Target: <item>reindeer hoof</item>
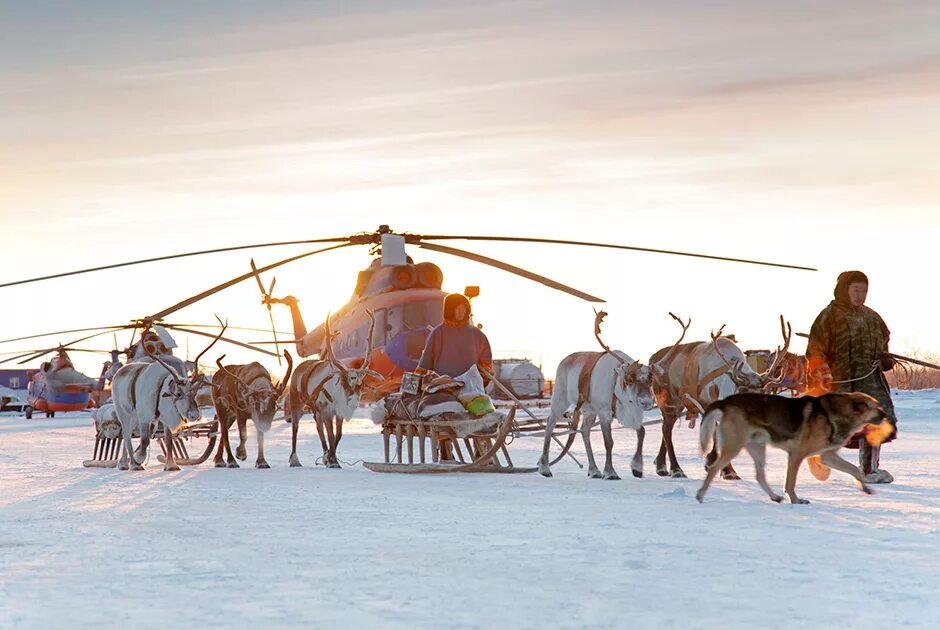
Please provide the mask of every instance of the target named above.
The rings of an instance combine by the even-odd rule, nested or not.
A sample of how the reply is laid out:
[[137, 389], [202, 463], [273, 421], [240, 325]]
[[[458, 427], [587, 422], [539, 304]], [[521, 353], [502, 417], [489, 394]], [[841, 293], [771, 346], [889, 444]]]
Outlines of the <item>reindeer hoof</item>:
[[663, 477], [667, 477], [671, 476], [670, 472], [665, 468], [658, 468], [657, 466], [656, 472], [658, 476]]
[[247, 458], [247, 450], [244, 446], [240, 445], [235, 449], [235, 456], [238, 460], [245, 461]]
[[340, 469], [341, 467], [339, 463], [337, 462], [329, 462], [331, 463], [327, 464], [327, 468], [336, 469]]
[[269, 469], [270, 465], [265, 461], [259, 461], [261, 462], [256, 462], [255, 467], [259, 469]]
[[617, 473], [613, 471], [604, 474], [603, 477], [604, 480], [619, 480], [621, 479]]
[[723, 472], [721, 476], [725, 480], [740, 480], [741, 478], [735, 471], [731, 471], [729, 472]]
[[134, 462], [134, 463], [130, 465], [130, 470], [138, 471], [142, 471], [146, 469], [145, 468], [144, 465]]
[[810, 501], [805, 499], [799, 498], [791, 498], [791, 504], [802, 504], [800, 505], [810, 504]]
[[670, 477], [673, 478], [687, 478], [687, 475], [680, 469], [676, 469], [671, 472]]
[[290, 457], [289, 462], [289, 466], [292, 467], [302, 467], [302, 465], [299, 459], [296, 454]]
[[773, 495], [771, 498], [772, 502], [779, 503], [783, 502], [783, 501], [785, 497], [784, 497], [780, 495]]
[[550, 478], [553, 476], [552, 472], [549, 470], [539, 470], [539, 472], [543, 477]]
[[643, 478], [643, 472], [642, 470], [638, 470], [632, 469], [632, 473], [635, 478]]
[[226, 468], [227, 464], [223, 461], [219, 460], [214, 462], [214, 466], [217, 468]]
[[863, 484], [860, 489], [866, 494], [871, 495], [875, 494], [875, 493], [874, 489], [873, 489], [868, 486]]
[[169, 466], [165, 465], [164, 467], [164, 471], [169, 472], [173, 472], [182, 470], [179, 466], [174, 464], [173, 466]]
[[603, 477], [602, 473], [598, 470], [594, 470], [592, 471], [588, 471], [588, 477], [594, 479], [600, 479]]
[[703, 498], [704, 500], [705, 493], [704, 489], [700, 489], [696, 494], [696, 499], [700, 504], [703, 503]]
[[238, 468], [240, 467], [238, 463], [236, 461], [232, 460], [227, 463], [227, 468]]

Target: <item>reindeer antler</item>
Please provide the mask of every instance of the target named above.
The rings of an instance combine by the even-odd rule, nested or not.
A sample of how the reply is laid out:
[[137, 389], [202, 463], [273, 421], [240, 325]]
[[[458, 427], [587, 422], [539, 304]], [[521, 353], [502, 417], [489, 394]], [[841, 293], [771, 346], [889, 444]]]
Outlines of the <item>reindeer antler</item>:
[[713, 330], [710, 334], [712, 341], [712, 345], [719, 356], [729, 369], [734, 370], [734, 366], [725, 356], [721, 351], [717, 340], [721, 338], [726, 324], [723, 323], [716, 334]]
[[285, 359], [287, 362], [287, 370], [285, 375], [278, 387], [276, 389], [279, 397], [284, 393], [290, 378], [293, 366], [292, 356], [286, 348], [283, 352]]
[[663, 358], [656, 362], [655, 369], [661, 374], [665, 371], [664, 367], [673, 357], [679, 346], [682, 342], [691, 323], [691, 316], [685, 324], [678, 316], [671, 312], [669, 312], [670, 317], [677, 321], [682, 328], [681, 334], [678, 340], [673, 345]]
[[603, 320], [608, 314], [603, 310], [599, 312], [595, 310], [594, 334], [597, 340], [606, 353], [609, 354], [618, 360], [621, 364], [625, 364], [624, 360], [613, 352], [602, 340], [600, 327]]
[[332, 339], [334, 335], [331, 330], [330, 325], [330, 320], [331, 314], [328, 313], [324, 324], [325, 342], [327, 359], [333, 367], [345, 373], [347, 370], [346, 366], [336, 359], [332, 346]]
[[761, 379], [765, 381], [765, 388], [782, 382], [786, 373], [782, 373], [778, 378], [774, 379], [774, 373], [787, 354], [792, 335], [792, 325], [788, 322], [785, 323], [784, 317], [781, 313], [780, 318], [781, 333], [784, 340], [784, 344], [782, 348], [778, 346], [772, 362], [770, 366], [764, 373], [760, 374]]
[[214, 316], [222, 327], [219, 333], [207, 347], [201, 352], [197, 356], [194, 362], [194, 379], [200, 376], [199, 371], [199, 362], [203, 355], [217, 343], [222, 337], [228, 325], [226, 320], [224, 323], [221, 318], [217, 315]]

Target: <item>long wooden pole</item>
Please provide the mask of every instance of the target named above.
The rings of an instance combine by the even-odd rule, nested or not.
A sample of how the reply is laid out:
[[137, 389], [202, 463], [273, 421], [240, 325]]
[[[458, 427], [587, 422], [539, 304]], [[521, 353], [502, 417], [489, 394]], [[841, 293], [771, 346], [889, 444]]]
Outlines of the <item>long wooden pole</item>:
[[[940, 370], [940, 365], [935, 364], [925, 361], [890, 352], [886, 354], [894, 359], [912, 363], [921, 366], [937, 370]], [[810, 336], [806, 333], [795, 333], [801, 337], [807, 338]]]
[[[482, 374], [491, 380], [497, 388], [512, 399], [521, 409], [541, 426], [545, 428], [542, 420], [538, 418], [506, 387], [490, 372], [485, 368], [479, 367]], [[583, 470], [583, 465], [569, 450], [566, 454]], [[553, 435], [552, 438], [563, 450], [564, 446], [557, 437]]]

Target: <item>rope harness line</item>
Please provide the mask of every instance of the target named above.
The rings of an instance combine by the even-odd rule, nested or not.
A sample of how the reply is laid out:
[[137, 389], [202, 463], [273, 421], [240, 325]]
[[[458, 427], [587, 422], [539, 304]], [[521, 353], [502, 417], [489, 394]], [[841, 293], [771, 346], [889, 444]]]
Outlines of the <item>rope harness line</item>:
[[868, 373], [862, 376], [850, 379], [842, 380], [835, 380], [831, 381], [831, 384], [845, 384], [860, 381], [865, 379], [872, 375], [879, 369], [880, 365], [880, 361], [873, 361], [871, 370]]

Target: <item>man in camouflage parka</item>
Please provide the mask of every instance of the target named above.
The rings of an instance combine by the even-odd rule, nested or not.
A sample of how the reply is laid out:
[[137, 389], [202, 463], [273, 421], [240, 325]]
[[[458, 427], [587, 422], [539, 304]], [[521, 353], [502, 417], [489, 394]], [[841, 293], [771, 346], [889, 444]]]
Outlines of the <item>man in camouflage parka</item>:
[[[860, 271], [846, 271], [839, 275], [834, 292], [835, 299], [818, 315], [811, 329], [807, 350], [807, 369], [809, 389], [814, 392], [862, 392], [874, 396], [885, 409], [889, 421], [896, 426], [897, 422], [889, 388], [883, 373], [894, 367], [894, 361], [888, 354], [889, 330], [880, 316], [871, 308], [864, 306], [868, 288], [868, 278]], [[859, 449], [860, 467], [872, 483], [889, 483], [894, 480], [890, 473], [879, 468], [880, 446], [872, 447], [865, 439], [856, 437], [846, 446]], [[895, 432], [886, 441], [894, 440]]]

